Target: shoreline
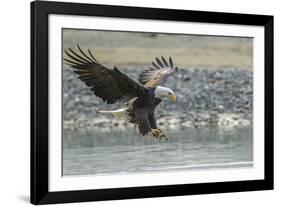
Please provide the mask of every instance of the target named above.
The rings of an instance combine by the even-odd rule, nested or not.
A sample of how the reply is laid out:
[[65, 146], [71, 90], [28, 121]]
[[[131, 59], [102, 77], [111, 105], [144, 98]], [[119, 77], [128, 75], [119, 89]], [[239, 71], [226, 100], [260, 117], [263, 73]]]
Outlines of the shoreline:
[[[185, 120], [182, 116], [179, 118], [173, 118], [167, 117], [157, 118], [157, 124], [160, 129], [170, 128], [168, 129], [191, 128], [215, 128], [229, 130], [250, 126], [253, 122], [249, 119], [243, 117], [243, 114], [237, 114], [223, 113], [225, 114], [220, 114], [215, 118], [212, 117], [212, 115], [204, 114], [198, 114], [196, 120]], [[108, 115], [108, 118], [101, 117], [90, 120], [87, 119], [65, 120], [63, 125], [65, 130], [72, 131], [83, 129], [97, 129], [101, 131], [120, 130], [124, 130], [127, 128], [133, 128], [137, 126], [131, 123], [126, 120], [122, 119], [118, 119]], [[201, 119], [199, 117], [200, 115]]]

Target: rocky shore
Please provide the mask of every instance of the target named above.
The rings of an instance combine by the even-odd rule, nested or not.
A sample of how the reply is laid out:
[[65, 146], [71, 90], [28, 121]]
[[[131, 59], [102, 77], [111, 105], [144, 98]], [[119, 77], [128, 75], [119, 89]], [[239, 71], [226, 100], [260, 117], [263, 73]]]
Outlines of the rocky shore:
[[[166, 86], [172, 89], [177, 96], [177, 102], [174, 104], [168, 101], [163, 101], [158, 107], [156, 111], [156, 116], [159, 127], [196, 127], [216, 127], [231, 128], [248, 126], [252, 123], [253, 101], [253, 75], [252, 71], [233, 68], [222, 68], [218, 69], [212, 68], [190, 68], [188, 69], [181, 69], [174, 75], [169, 78]], [[63, 125], [64, 129], [73, 130], [80, 128], [94, 127], [102, 129], [102, 128], [121, 129], [131, 125], [124, 120], [114, 119], [110, 114], [105, 114], [97, 113], [98, 110], [110, 110], [125, 107], [121, 104], [107, 105], [99, 98], [93, 95], [89, 89], [79, 80], [70, 67], [63, 67]], [[144, 67], [127, 65], [119, 69], [132, 78], [137, 79], [138, 75]]]

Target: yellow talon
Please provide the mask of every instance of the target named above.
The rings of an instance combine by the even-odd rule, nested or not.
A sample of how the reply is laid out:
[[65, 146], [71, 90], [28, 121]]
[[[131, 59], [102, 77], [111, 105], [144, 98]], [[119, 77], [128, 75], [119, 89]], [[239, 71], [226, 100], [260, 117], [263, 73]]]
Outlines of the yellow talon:
[[159, 141], [163, 138], [167, 141], [168, 138], [166, 134], [161, 131], [161, 130], [157, 128], [158, 129], [151, 129], [151, 131], [150, 131], [153, 136], [158, 139], [159, 139]]
[[157, 138], [159, 138], [161, 133], [160, 129], [151, 129], [151, 131], [150, 131], [153, 136]]

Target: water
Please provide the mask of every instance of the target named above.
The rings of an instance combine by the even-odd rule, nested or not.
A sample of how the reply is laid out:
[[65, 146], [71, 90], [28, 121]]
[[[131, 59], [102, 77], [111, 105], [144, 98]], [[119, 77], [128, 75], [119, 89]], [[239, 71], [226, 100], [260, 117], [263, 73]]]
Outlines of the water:
[[169, 135], [168, 141], [159, 141], [152, 137], [148, 136], [143, 137], [138, 134], [134, 128], [128, 128], [128, 130], [113, 129], [107, 132], [97, 129], [82, 131], [64, 131], [63, 148], [63, 175], [89, 175], [141, 173], [148, 172], [191, 170], [248, 167], [252, 167], [253, 155], [252, 125], [248, 127], [231, 129], [232, 130], [209, 128], [181, 128], [169, 130], [162, 129]]

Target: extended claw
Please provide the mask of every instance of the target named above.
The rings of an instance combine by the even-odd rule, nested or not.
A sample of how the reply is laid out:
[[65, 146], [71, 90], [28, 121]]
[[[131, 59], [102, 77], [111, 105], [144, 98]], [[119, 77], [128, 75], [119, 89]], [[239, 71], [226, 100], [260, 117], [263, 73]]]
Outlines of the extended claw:
[[161, 130], [157, 128], [158, 129], [151, 129], [150, 133], [151, 131], [151, 133], [155, 138], [159, 139], [159, 141], [163, 139], [167, 141], [168, 138], [166, 134], [161, 131]]
[[162, 140], [162, 137], [166, 142], [168, 139], [168, 137], [165, 133], [161, 132], [159, 138], [159, 140]]

